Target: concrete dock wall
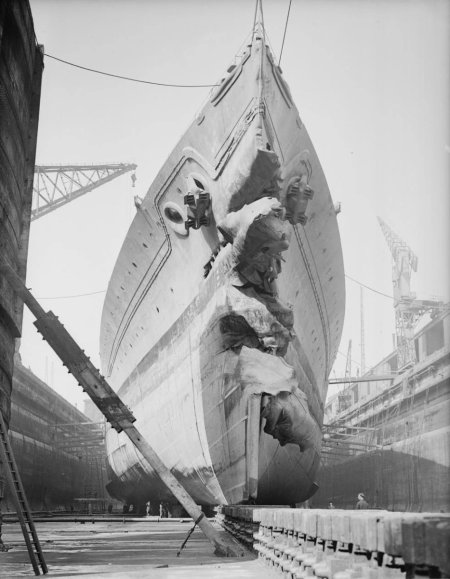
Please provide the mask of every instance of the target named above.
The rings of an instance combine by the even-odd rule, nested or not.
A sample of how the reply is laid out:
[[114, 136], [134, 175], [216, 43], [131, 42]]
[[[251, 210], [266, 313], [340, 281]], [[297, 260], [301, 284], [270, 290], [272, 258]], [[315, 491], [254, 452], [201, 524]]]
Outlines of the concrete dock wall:
[[[38, 122], [43, 59], [42, 49], [36, 43], [31, 12], [28, 0], [3, 0], [0, 4], [0, 256], [25, 280], [26, 271]], [[0, 409], [7, 425], [9, 424], [13, 367], [14, 363], [15, 339], [21, 336], [23, 305], [6, 280], [0, 274]], [[5, 481], [0, 466], [0, 503], [3, 495]]]

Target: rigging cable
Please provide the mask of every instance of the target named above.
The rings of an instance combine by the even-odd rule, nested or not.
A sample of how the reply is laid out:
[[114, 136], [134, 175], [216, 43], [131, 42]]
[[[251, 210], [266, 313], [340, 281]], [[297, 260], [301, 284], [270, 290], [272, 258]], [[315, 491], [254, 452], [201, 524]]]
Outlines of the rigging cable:
[[[55, 296], [47, 297], [41, 297], [37, 299], [62, 299], [75, 298], [93, 295], [102, 293], [106, 293], [107, 289], [91, 292], [72, 295]], [[387, 295], [372, 288], [368, 286], [345, 274], [345, 278], [346, 277], [358, 284], [372, 291], [390, 299], [393, 299], [392, 296]]]
[[[351, 360], [354, 364], [360, 368], [361, 366], [360, 362], [357, 361], [352, 358], [351, 359]], [[338, 354], [345, 358], [347, 358], [347, 354], [344, 353], [339, 350], [338, 349], [337, 354]]]
[[49, 54], [44, 52], [44, 56], [74, 67], [91, 72], [124, 80], [140, 83], [153, 85], [158, 86], [177, 88], [209, 88], [219, 86], [218, 84], [200, 84], [196, 85], [194, 84], [190, 85], [180, 84], [163, 83], [133, 78], [106, 72], [79, 65], [65, 60]]
[[284, 31], [281, 49], [280, 52], [280, 58], [279, 56], [278, 66], [280, 66], [285, 40], [288, 24], [290, 13], [291, 6], [292, 0], [289, 0], [289, 4], [286, 21]]
[[383, 296], [390, 299], [394, 299], [393, 296], [386, 294], [368, 286], [346, 274], [345, 273], [345, 277], [356, 283], [361, 286], [373, 292]]
[[60, 299], [65, 299], [82, 297], [94, 295], [104, 293], [108, 290], [101, 290], [99, 291], [91, 292], [72, 295], [57, 296], [45, 297], [38, 297], [37, 299], [41, 300]]
[[[37, 299], [63, 299], [83, 297], [102, 293], [106, 293], [107, 289], [91, 292], [72, 295], [55, 296], [47, 297], [40, 297]], [[371, 291], [381, 295], [386, 298], [393, 299], [393, 297], [386, 294], [368, 286], [346, 274], [344, 276], [361, 286]], [[442, 311], [446, 311], [450, 308], [445, 305], [440, 308]]]
[[[359, 285], [373, 292], [383, 296], [392, 300], [394, 299], [394, 297], [379, 291], [371, 287], [366, 285], [359, 281], [346, 274], [345, 273], [345, 277], [349, 279]], [[450, 305], [444, 303], [440, 306], [436, 308], [440, 311], [449, 311], [450, 309]]]

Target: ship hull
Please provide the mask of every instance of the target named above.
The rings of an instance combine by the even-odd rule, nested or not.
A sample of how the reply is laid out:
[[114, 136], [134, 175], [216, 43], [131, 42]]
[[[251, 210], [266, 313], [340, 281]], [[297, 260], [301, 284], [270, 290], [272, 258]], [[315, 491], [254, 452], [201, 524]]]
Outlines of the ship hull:
[[[246, 393], [247, 384], [235, 377], [235, 370], [240, 356], [228, 351], [218, 353], [221, 343], [214, 331], [222, 313], [228, 310], [227, 303], [236, 298], [246, 302], [239, 289], [224, 286], [226, 274], [223, 279], [210, 279], [217, 286], [213, 289], [206, 284], [199, 296], [140, 363], [118, 393], [133, 410], [142, 433], [156, 448], [163, 461], [168, 464], [189, 493], [201, 504], [221, 504], [240, 502], [247, 498], [247, 445], [250, 393]], [[314, 474], [318, 465], [318, 448], [312, 448], [302, 453], [296, 445], [280, 446], [277, 441], [266, 435], [261, 438], [258, 474], [258, 498], [265, 502], [294, 503], [304, 499], [314, 482]], [[169, 500], [170, 496], [156, 477], [151, 475], [132, 455], [136, 452], [130, 444], [124, 446], [120, 436], [111, 430], [107, 438], [108, 447], [116, 449], [108, 456], [114, 470], [126, 474], [125, 487], [135, 479], [134, 485], [141, 488], [140, 495], [154, 495], [156, 488], [160, 500]], [[129, 501], [137, 503], [136, 489], [130, 493]], [[136, 464], [142, 469], [136, 481]], [[296, 358], [296, 351], [291, 351], [292, 358]], [[131, 462], [132, 468], [127, 472], [126, 468]], [[239, 311], [244, 311], [246, 304]]]
[[[101, 349], [103, 368], [108, 380], [137, 417], [137, 427], [198, 504], [209, 505], [248, 501], [285, 504], [305, 500], [315, 489], [314, 479], [319, 460], [322, 415], [328, 375], [339, 342], [343, 319], [344, 290], [342, 258], [335, 212], [318, 159], [278, 69], [260, 42], [212, 95], [209, 101], [173, 152], [138, 208], [111, 278], [102, 318]], [[127, 502], [169, 501], [173, 498], [124, 435], [111, 431], [107, 435], [108, 459], [115, 475], [108, 490]], [[183, 222], [199, 218], [188, 200], [199, 193], [211, 195], [213, 213], [209, 222], [197, 231], [186, 229]], [[306, 183], [317, 194], [303, 197], [297, 191]], [[299, 225], [308, 206], [309, 222]], [[188, 212], [181, 204], [187, 192]], [[258, 254], [257, 244], [265, 245]]]

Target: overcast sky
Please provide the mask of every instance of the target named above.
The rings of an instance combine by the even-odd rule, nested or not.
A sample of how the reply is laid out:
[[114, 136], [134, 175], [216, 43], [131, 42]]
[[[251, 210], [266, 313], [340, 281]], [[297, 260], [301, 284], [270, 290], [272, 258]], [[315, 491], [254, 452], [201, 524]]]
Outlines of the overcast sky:
[[[438, 296], [449, 300], [449, 86], [449, 44], [450, 2], [434, 0], [293, 0], [281, 65], [295, 101], [320, 158], [334, 201], [343, 203], [339, 220], [346, 274], [381, 293], [392, 294], [390, 254], [375, 216], [384, 218], [419, 256], [419, 269], [411, 283], [419, 298]], [[53, 310], [98, 365], [99, 331], [104, 293], [75, 298], [60, 297], [105, 290], [120, 248], [135, 211], [133, 195], [144, 196], [154, 176], [207, 97], [208, 88], [166, 88], [128, 82], [76, 69], [47, 58], [43, 78], [37, 157], [37, 164], [131, 162], [138, 164], [136, 188], [127, 175], [32, 223], [27, 284], [42, 301], [44, 308]], [[213, 84], [220, 78], [251, 31], [255, 0], [200, 1], [196, 0], [132, 1], [30, 0], [37, 38], [48, 54], [85, 66], [116, 74], [161, 82], [183, 84]], [[82, 391], [36, 332], [27, 313], [25, 317], [21, 352], [24, 364], [81, 409]], [[394, 320], [392, 300], [365, 289], [365, 322], [366, 366], [373, 365], [391, 351]], [[343, 376], [349, 338], [353, 343], [353, 373], [360, 361], [360, 285], [346, 278], [347, 306], [344, 332], [334, 372]], [[289, 0], [263, 0], [266, 30], [274, 52], [279, 56]]]

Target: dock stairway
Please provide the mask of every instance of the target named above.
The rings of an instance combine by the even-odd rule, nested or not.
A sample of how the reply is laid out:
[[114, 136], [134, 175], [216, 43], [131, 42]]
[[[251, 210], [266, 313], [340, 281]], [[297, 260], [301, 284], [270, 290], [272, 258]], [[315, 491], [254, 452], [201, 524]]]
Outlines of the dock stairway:
[[28, 552], [30, 560], [36, 575], [40, 575], [42, 569], [42, 574], [47, 574], [48, 570], [40, 544], [21, 480], [11, 445], [9, 440], [8, 433], [1, 411], [0, 412], [0, 461], [3, 463], [6, 476], [9, 485]]

